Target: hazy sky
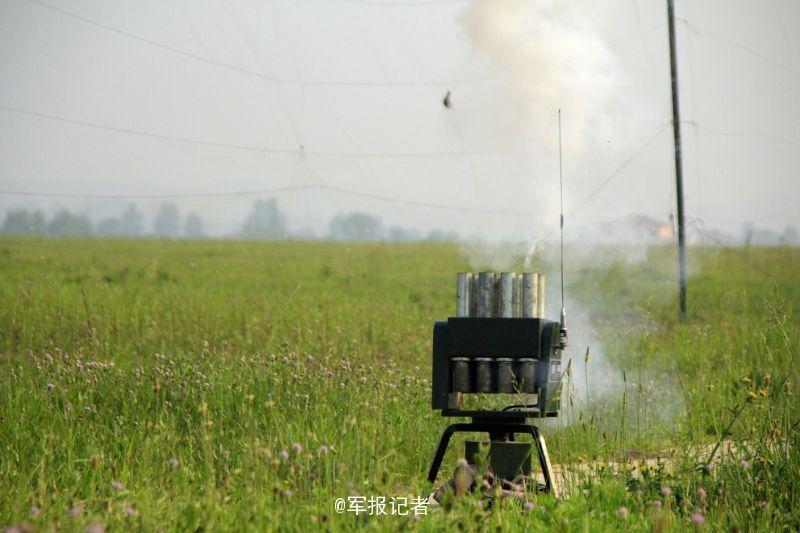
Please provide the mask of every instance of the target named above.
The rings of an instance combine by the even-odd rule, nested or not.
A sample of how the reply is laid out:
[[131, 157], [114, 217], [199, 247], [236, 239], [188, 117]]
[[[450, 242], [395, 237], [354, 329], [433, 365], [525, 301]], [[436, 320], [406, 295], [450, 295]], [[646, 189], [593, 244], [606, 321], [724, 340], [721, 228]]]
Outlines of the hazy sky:
[[[582, 1], [463, 0], [177, 0], [173, 1], [1, 0], [0, 5], [0, 191], [138, 196], [220, 194], [215, 196], [173, 198], [183, 213], [199, 211], [216, 235], [233, 231], [258, 195], [250, 192], [273, 190], [293, 227], [323, 231], [333, 213], [360, 210], [380, 215], [386, 224], [457, 230], [464, 235], [524, 238], [552, 230], [557, 222], [557, 108], [563, 112], [565, 201], [570, 233], [631, 213], [644, 213], [666, 221], [675, 203], [665, 1], [650, 0]], [[779, 230], [790, 224], [800, 227], [800, 44], [800, 2], [793, 0], [680, 0], [676, 2], [687, 204], [689, 221], [739, 234], [744, 221]], [[20, 205], [52, 210], [64, 206], [88, 212], [96, 219], [116, 213], [129, 199], [19, 196], [0, 193], [0, 211]], [[133, 198], [148, 216], [162, 199]], [[441, 105], [449, 89], [452, 108]]]

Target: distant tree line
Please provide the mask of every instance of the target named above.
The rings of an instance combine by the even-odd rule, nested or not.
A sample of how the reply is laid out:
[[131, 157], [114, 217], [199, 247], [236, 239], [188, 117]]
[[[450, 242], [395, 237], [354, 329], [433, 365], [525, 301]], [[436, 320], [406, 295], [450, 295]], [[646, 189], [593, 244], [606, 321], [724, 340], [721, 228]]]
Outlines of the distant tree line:
[[[71, 237], [137, 238], [147, 236], [144, 230], [143, 217], [135, 205], [129, 204], [119, 216], [103, 219], [95, 225], [86, 215], [73, 213], [67, 209], [59, 209], [49, 221], [41, 211], [16, 208], [10, 210], [6, 213], [0, 234], [10, 236]], [[194, 213], [188, 214], [182, 223], [176, 206], [172, 203], [165, 203], [160, 206], [154, 218], [152, 236], [164, 238], [202, 238], [204, 234], [202, 217]]]
[[90, 219], [84, 215], [76, 215], [65, 209], [58, 211], [48, 222], [41, 211], [28, 211], [24, 209], [11, 209], [6, 215], [2, 229], [2, 235], [23, 236], [43, 236], [64, 237], [68, 236], [81, 237], [89, 237], [94, 235], [94, 228]]
[[[202, 216], [192, 212], [182, 216], [174, 202], [165, 202], [159, 205], [153, 217], [150, 232], [145, 229], [144, 218], [136, 205], [130, 204], [119, 214], [94, 223], [88, 216], [60, 208], [49, 220], [42, 211], [16, 208], [7, 211], [0, 231], [0, 235], [14, 236], [66, 237], [139, 238], [150, 237], [172, 239], [200, 239], [208, 237]], [[241, 238], [249, 240], [324, 239], [339, 241], [364, 242], [390, 241], [395, 242], [454, 242], [460, 240], [457, 233], [435, 229], [426, 234], [417, 229], [394, 225], [386, 228], [379, 216], [362, 212], [339, 213], [331, 218], [325, 235], [320, 235], [312, 229], [293, 230], [288, 227], [286, 216], [275, 198], [256, 200], [245, 217], [239, 230], [227, 235], [232, 238]], [[784, 246], [800, 246], [800, 235], [795, 227], [787, 226], [782, 232], [757, 227], [752, 223], [746, 223], [740, 238], [711, 231], [700, 231], [697, 235], [697, 244], [741, 243], [747, 245]]]
[[[95, 224], [85, 214], [77, 214], [62, 208], [49, 219], [39, 210], [11, 209], [6, 213], [0, 234], [10, 236], [131, 238], [152, 237], [174, 239], [178, 238], [201, 239], [206, 235], [202, 217], [196, 213], [189, 213], [183, 219], [177, 207], [173, 202], [165, 202], [159, 206], [152, 220], [152, 232], [145, 232], [144, 218], [135, 204], [129, 204], [120, 215], [101, 220]], [[418, 230], [394, 226], [386, 229], [378, 216], [362, 212], [337, 214], [329, 221], [327, 239], [341, 241], [453, 241], [459, 239], [456, 234], [435, 230], [426, 235]], [[287, 225], [287, 218], [275, 199], [258, 199], [245, 218], [239, 232], [232, 236], [252, 240], [280, 240], [290, 238], [320, 238], [308, 229], [302, 232], [291, 232]]]
[[758, 228], [750, 221], [743, 226], [743, 233], [742, 240], [746, 246], [755, 245], [765, 245], [772, 246], [776, 245], [785, 246], [797, 246], [800, 242], [800, 236], [796, 228], [789, 226], [786, 227], [782, 234], [768, 229]]

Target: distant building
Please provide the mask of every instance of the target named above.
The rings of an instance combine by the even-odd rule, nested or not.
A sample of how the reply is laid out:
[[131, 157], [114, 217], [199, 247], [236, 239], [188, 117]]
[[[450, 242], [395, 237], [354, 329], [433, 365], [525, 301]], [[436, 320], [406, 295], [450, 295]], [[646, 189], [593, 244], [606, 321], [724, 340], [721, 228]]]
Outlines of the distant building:
[[601, 224], [600, 230], [602, 231], [603, 235], [611, 240], [629, 242], [629, 241], [654, 243], [663, 242], [668, 242], [674, 238], [674, 230], [672, 225], [669, 221], [664, 221], [645, 215], [635, 214], [629, 216]]

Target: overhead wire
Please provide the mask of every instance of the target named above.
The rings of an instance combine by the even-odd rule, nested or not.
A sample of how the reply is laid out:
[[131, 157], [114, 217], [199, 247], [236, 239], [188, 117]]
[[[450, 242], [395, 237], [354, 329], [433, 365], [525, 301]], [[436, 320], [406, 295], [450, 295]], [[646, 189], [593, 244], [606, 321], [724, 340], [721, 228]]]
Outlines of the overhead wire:
[[538, 215], [537, 211], [529, 211], [485, 208], [481, 207], [459, 206], [420, 201], [364, 192], [341, 187], [324, 184], [317, 185], [294, 185], [262, 189], [244, 190], [229, 192], [169, 193], [155, 194], [82, 193], [63, 192], [44, 192], [13, 190], [0, 190], [0, 195], [19, 196], [100, 199], [141, 199], [139, 200], [194, 198], [262, 196], [286, 192], [308, 190], [323, 190], [372, 199], [419, 207], [465, 212], [528, 217]]
[[[93, 128], [171, 141], [190, 143], [221, 148], [291, 155], [306, 155], [356, 157], [412, 158], [417, 157], [460, 157], [469, 154], [463, 150], [435, 152], [408, 153], [386, 152], [352, 152], [307, 150], [302, 145], [297, 148], [282, 148], [231, 143], [185, 137], [133, 129], [87, 121], [4, 105], [0, 105], [0, 109], [20, 114]], [[267, 80], [281, 83], [303, 85], [360, 86], [438, 86], [445, 84], [473, 83], [497, 78], [482, 78], [442, 81], [431, 80], [419, 81], [372, 81], [308, 80], [274, 76], [191, 52], [157, 40], [151, 39], [56, 6], [41, 0], [27, 0], [37, 5], [94, 26], [185, 57]], [[506, 213], [528, 216], [534, 213], [466, 208], [421, 202], [408, 201], [321, 184], [293, 188], [318, 188], [383, 200], [394, 201], [421, 206], [477, 212]], [[688, 18], [678, 18], [694, 32], [701, 33], [736, 47], [794, 75], [800, 75], [800, 72], [714, 31], [691, 22]], [[580, 209], [587, 204], [642, 153], [646, 150], [671, 123], [669, 122], [656, 132], [625, 161], [599, 184], [574, 210]], [[750, 131], [726, 131], [707, 127], [694, 121], [687, 121], [695, 126], [716, 134], [734, 136], [753, 135], [794, 146], [800, 146], [798, 142], [769, 133]], [[338, 0], [342, 2], [366, 4], [382, 7], [461, 3], [465, 0], [428, 0], [416, 2], [379, 2], [371, 0]], [[220, 196], [216, 193], [210, 194], [199, 193], [186, 195], [144, 195], [137, 198], [189, 197], [194, 196]], [[228, 196], [236, 196], [244, 194], [265, 194], [279, 189], [256, 191], [242, 191], [222, 194]], [[663, 23], [631, 36], [619, 45], [660, 28]], [[519, 152], [505, 151], [468, 152], [474, 154], [506, 154]], [[20, 191], [0, 191], [4, 194], [28, 194]], [[289, 190], [294, 189], [290, 187], [279, 190]]]
[[683, 120], [682, 123], [693, 126], [702, 131], [722, 136], [743, 136], [758, 137], [795, 147], [800, 148], [800, 141], [796, 141], [788, 138], [771, 133], [763, 132], [755, 130], [725, 130], [707, 126], [695, 120]]
[[643, 30], [637, 32], [630, 35], [624, 39], [609, 44], [609, 48], [614, 49], [620, 48], [637, 39], [645, 36], [666, 26], [666, 23], [662, 22], [662, 23], [655, 24]]
[[778, 68], [796, 77], [800, 78], [800, 71], [790, 66], [775, 60], [757, 51], [713, 30], [697, 24], [684, 17], [677, 17], [675, 18], [685, 24], [688, 28], [696, 33], [705, 35], [721, 42], [725, 43]]
[[[303, 146], [295, 148], [284, 148], [265, 146], [241, 144], [194, 138], [130, 128], [71, 118], [17, 107], [5, 104], [0, 104], [0, 109], [19, 114], [96, 129], [163, 140], [245, 151], [293, 155], [302, 154], [321, 156], [351, 157], [392, 158], [460, 157], [464, 155], [464, 151], [412, 152], [350, 152], [340, 151], [310, 150]], [[522, 152], [511, 150], [494, 150], [490, 151], [471, 151], [473, 155], [518, 154]]]
[[172, 53], [221, 68], [277, 83], [307, 86], [311, 85], [320, 86], [361, 87], [426, 86], [463, 85], [503, 80], [508, 77], [494, 75], [477, 77], [466, 79], [458, 79], [435, 81], [431, 82], [410, 80], [388, 81], [362, 80], [353, 81], [345, 80], [301, 79], [268, 74], [227, 62], [202, 55], [150, 38], [129, 31], [62, 8], [40, 0], [26, 0], [29, 2], [65, 16], [102, 29]]
[[618, 176], [650, 146], [673, 122], [669, 121], [660, 127], [639, 146], [639, 148], [611, 173], [607, 177], [602, 180], [600, 184], [581, 201], [576, 206], [570, 213], [570, 218], [580, 209], [589, 203], [601, 191]]
[[[283, 112], [288, 116], [288, 127], [294, 137], [295, 145], [304, 146], [303, 136], [297, 124], [299, 123], [292, 109], [291, 104], [285, 104], [288, 99], [286, 88], [283, 84], [277, 84], [274, 88], [280, 99], [279, 109], [274, 109], [279, 121], [283, 126]], [[251, 36], [246, 27], [240, 20], [234, 7], [229, 3], [231, 17], [241, 37], [262, 70], [266, 70], [267, 58], [263, 56], [255, 42], [255, 38]], [[295, 56], [290, 37], [288, 34], [286, 39], [288, 54], [298, 80], [302, 78], [301, 71]], [[269, 17], [271, 17], [275, 31], [280, 34], [281, 31], [275, 11], [270, 3]], [[305, 107], [305, 86], [301, 84], [299, 94]], [[267, 98], [274, 108], [277, 98]], [[255, 8], [261, 13], [257, 3]]]
[[773, 13], [775, 14], [775, 18], [780, 26], [782, 31], [783, 40], [789, 55], [790, 62], [794, 55], [792, 46], [789, 38], [789, 34], [783, 21], [780, 11], [775, 3], [775, 0], [770, 0], [770, 3], [773, 9]]

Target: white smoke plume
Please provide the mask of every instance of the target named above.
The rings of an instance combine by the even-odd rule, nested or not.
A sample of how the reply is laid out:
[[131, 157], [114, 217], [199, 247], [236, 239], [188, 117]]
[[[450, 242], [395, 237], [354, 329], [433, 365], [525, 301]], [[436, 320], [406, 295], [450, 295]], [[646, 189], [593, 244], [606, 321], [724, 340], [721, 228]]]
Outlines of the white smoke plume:
[[[526, 129], [542, 145], [553, 148], [558, 138], [554, 135], [556, 110], [561, 109], [568, 113], [570, 128], [565, 134], [564, 145], [578, 152], [589, 138], [598, 138], [611, 128], [612, 116], [611, 105], [622, 85], [623, 73], [616, 60], [597, 30], [591, 26], [595, 17], [574, 16], [575, 3], [549, 0], [474, 0], [459, 19], [467, 36], [476, 49], [490, 55], [499, 66], [509, 73], [510, 100]], [[588, 4], [580, 3], [581, 8], [592, 9]]]
[[[549, 0], [474, 0], [461, 16], [460, 21], [468, 38], [476, 49], [490, 56], [510, 76], [506, 89], [521, 128], [516, 134], [533, 138], [540, 147], [535, 157], [551, 159], [557, 149], [557, 109], [565, 113], [564, 150], [572, 167], [593, 168], [592, 148], [600, 139], [615, 138], [619, 149], [630, 148], [628, 140], [641, 125], [642, 117], [627, 117], [623, 125], [619, 110], [631, 101], [626, 75], [601, 33], [602, 25], [614, 10], [612, 6], [580, 1], [568, 2]], [[602, 410], [604, 405], [617, 405], [626, 387], [623, 378], [623, 370], [631, 376], [632, 368], [620, 368], [610, 360], [605, 342], [617, 330], [633, 333], [639, 320], [622, 324], [608, 317], [610, 304], [621, 295], [572, 292], [570, 281], [605, 262], [621, 261], [634, 266], [647, 257], [647, 242], [626, 242], [627, 246], [601, 246], [602, 232], [581, 236], [581, 242], [568, 247], [567, 276], [567, 308], [571, 345], [566, 354], [572, 361], [573, 376], [570, 389], [577, 410], [565, 415], [568, 423], [576, 421], [578, 412]], [[557, 192], [543, 195], [537, 201], [538, 208], [549, 215], [531, 231], [525, 244], [490, 245], [486, 243], [460, 246], [473, 268], [544, 268], [548, 279], [547, 318], [558, 319], [560, 308], [558, 259]], [[635, 404], [639, 410], [649, 398], [668, 396], [657, 385], [674, 391], [673, 378], [640, 368], [636, 375], [638, 390], [660, 390]], [[590, 354], [588, 362], [584, 355], [588, 347]], [[613, 330], [599, 332], [598, 327]]]

